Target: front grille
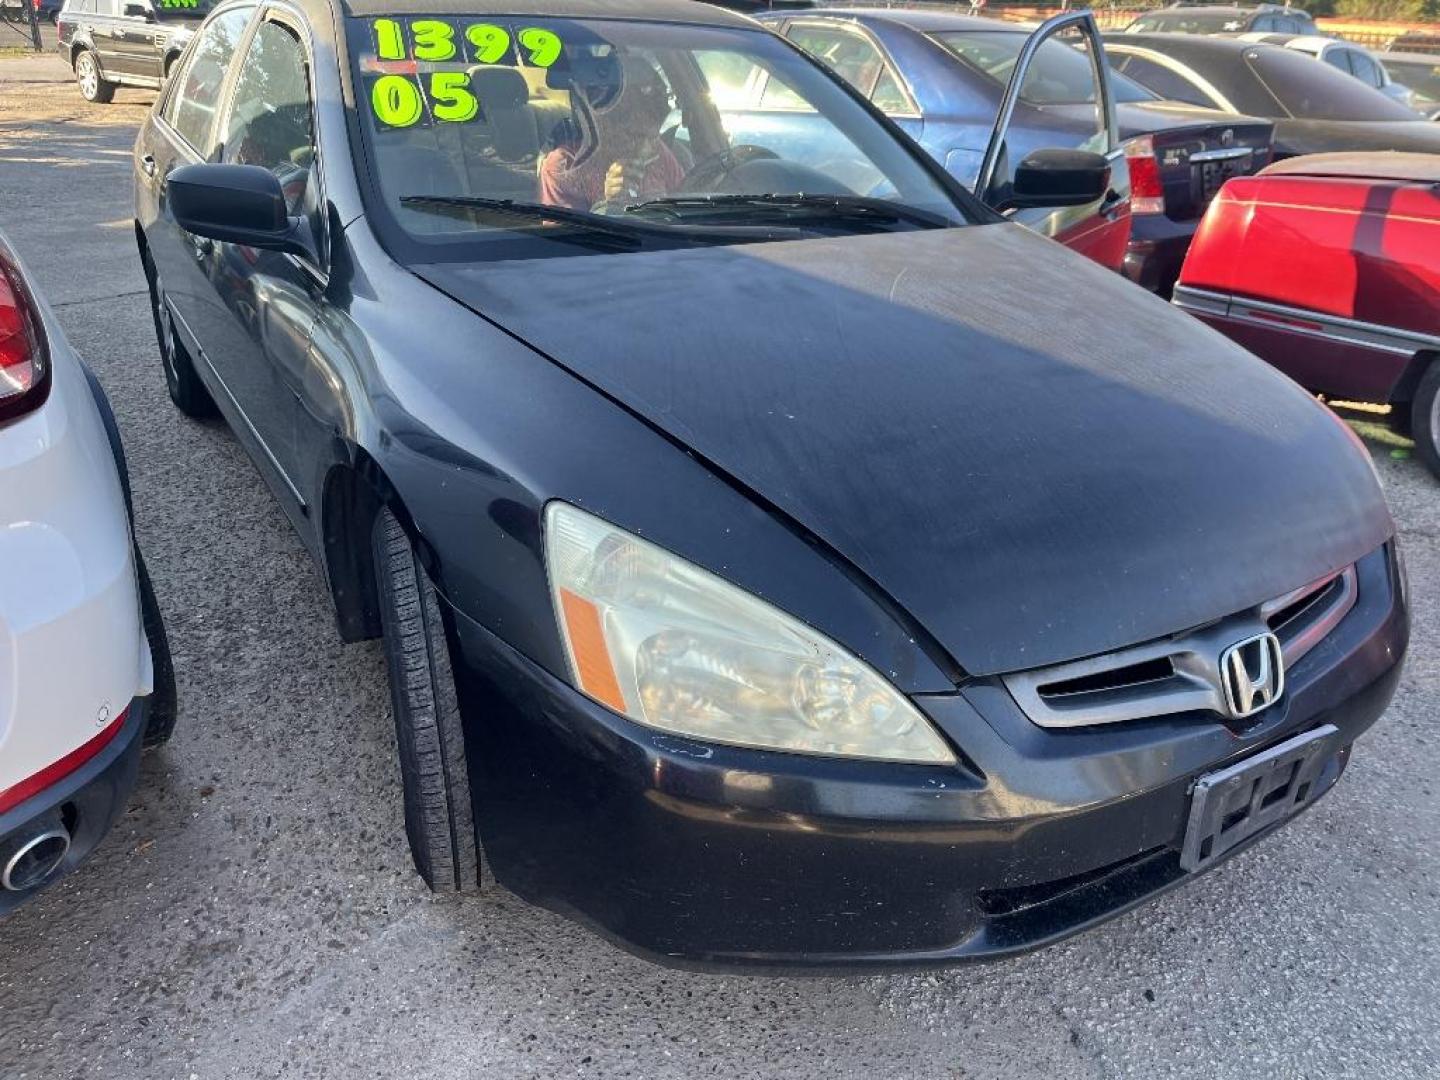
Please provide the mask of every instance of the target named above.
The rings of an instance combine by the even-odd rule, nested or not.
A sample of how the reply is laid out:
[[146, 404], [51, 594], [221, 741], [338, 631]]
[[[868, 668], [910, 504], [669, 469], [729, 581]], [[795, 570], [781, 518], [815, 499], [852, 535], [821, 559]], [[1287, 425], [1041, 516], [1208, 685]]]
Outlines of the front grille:
[[1276, 636], [1286, 671], [1321, 642], [1355, 605], [1358, 594], [1356, 572], [1353, 565], [1333, 575], [1238, 614], [1189, 633], [1082, 660], [1006, 675], [1003, 681], [1020, 707], [1033, 722], [1045, 728], [1085, 727], [1198, 711], [1233, 716], [1223, 685], [1220, 660], [1227, 648], [1268, 631]]

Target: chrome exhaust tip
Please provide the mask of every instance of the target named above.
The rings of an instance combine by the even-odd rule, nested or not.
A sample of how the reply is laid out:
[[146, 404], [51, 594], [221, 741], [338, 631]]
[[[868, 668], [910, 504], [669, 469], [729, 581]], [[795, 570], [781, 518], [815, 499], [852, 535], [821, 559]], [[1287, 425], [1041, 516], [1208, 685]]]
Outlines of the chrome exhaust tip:
[[54, 819], [35, 826], [28, 832], [12, 838], [0, 845], [0, 887], [12, 892], [23, 892], [37, 887], [49, 878], [59, 869], [69, 850], [71, 841], [70, 834], [56, 814]]

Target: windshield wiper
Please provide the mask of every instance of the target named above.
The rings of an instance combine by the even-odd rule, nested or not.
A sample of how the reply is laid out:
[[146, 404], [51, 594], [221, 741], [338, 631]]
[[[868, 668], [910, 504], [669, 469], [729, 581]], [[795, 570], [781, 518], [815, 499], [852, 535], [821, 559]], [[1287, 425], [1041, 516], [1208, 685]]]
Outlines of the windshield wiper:
[[906, 223], [927, 228], [950, 227], [957, 223], [940, 214], [884, 199], [852, 195], [763, 193], [755, 194], [682, 195], [654, 199], [625, 207], [626, 214], [642, 214], [653, 211], [665, 212], [674, 218], [683, 219], [692, 212], [762, 210], [775, 211], [787, 217], [827, 218], [832, 220], [882, 224]]
[[[536, 221], [549, 220], [577, 226], [585, 230], [590, 241], [600, 240], [605, 246], [630, 250], [642, 247], [642, 234], [632, 226], [609, 221], [602, 216], [566, 207], [512, 200], [463, 195], [441, 195], [413, 194], [400, 196], [399, 203], [408, 207], [456, 208], [486, 211], [499, 215]], [[554, 239], [585, 241], [582, 237], [572, 233], [556, 233]]]

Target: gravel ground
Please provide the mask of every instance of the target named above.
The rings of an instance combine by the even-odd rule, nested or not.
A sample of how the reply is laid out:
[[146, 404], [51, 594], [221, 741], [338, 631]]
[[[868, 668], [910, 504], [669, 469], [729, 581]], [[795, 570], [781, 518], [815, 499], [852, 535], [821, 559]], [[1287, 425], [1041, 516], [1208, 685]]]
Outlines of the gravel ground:
[[1362, 742], [1345, 780], [1301, 822], [1185, 889], [1068, 943], [1014, 962], [935, 974], [839, 979], [690, 976], [652, 967], [498, 890], [468, 903], [431, 898], [408, 866], [381, 654], [373, 644], [340, 647], [318, 574], [226, 429], [187, 421], [167, 404], [131, 232], [129, 144], [151, 95], [121, 90], [114, 106], [85, 106], [60, 63], [49, 57], [0, 60], [0, 225], [29, 264], [73, 343], [93, 364], [112, 399], [129, 446], [141, 538], [167, 615], [181, 681], [182, 723], [170, 747], [146, 758], [129, 811], [87, 865], [0, 926], [0, 1071], [6, 1078], [360, 1076], [913, 1077], [1440, 1076], [1440, 917], [1437, 913], [1437, 596], [1440, 592], [1440, 485], [1383, 441], [1370, 442], [1405, 540], [1414, 588], [1415, 636], [1406, 676], [1390, 713]]

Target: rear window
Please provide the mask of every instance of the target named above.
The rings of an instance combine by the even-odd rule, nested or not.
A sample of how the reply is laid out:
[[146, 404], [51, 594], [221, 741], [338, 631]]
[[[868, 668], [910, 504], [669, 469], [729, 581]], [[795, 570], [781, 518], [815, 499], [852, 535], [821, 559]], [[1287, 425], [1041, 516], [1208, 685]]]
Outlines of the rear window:
[[1357, 121], [1417, 120], [1419, 116], [1414, 111], [1328, 65], [1315, 62], [1311, 56], [1282, 48], [1247, 49], [1244, 56], [1247, 66], [1288, 114], [1294, 118]]
[[1240, 31], [1245, 29], [1246, 18], [1245, 14], [1229, 11], [1182, 10], [1156, 13], [1139, 17], [1126, 27], [1126, 32], [1172, 32], [1197, 34]]
[[[1041, 44], [1027, 75], [1020, 96], [1028, 103], [1038, 105], [1088, 104], [1094, 101], [1095, 81], [1088, 54], [1053, 37]], [[941, 31], [930, 36], [966, 65], [987, 76], [1002, 87], [1008, 83], [1020, 52], [1030, 35], [1023, 31], [967, 31]], [[1155, 96], [1133, 81], [1111, 70], [1116, 102], [1151, 101]]]

